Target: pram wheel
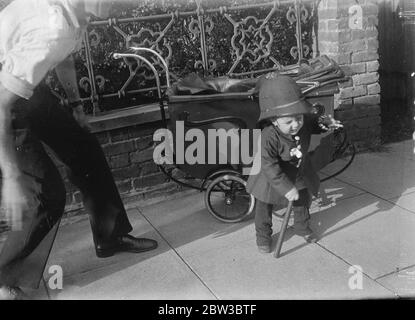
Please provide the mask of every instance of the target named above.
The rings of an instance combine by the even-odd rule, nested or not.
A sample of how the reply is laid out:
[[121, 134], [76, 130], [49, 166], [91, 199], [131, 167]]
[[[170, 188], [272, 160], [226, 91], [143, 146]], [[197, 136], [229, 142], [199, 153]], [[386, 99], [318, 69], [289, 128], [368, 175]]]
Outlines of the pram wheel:
[[206, 191], [204, 201], [205, 199], [205, 204], [211, 214], [216, 218], [223, 222], [232, 223], [241, 221], [248, 216], [253, 210], [255, 202], [255, 198], [246, 191], [246, 181], [236, 174], [230, 173], [221, 175], [211, 181]]

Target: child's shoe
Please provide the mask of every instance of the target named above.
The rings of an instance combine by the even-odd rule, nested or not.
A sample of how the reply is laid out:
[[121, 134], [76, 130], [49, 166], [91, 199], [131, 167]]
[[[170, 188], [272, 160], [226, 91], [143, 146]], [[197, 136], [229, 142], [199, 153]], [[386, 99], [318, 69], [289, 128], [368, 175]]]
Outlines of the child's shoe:
[[303, 237], [307, 243], [314, 243], [318, 241], [318, 237], [313, 231], [311, 228], [307, 227], [306, 229], [302, 230], [294, 230], [295, 234], [296, 234]]
[[256, 244], [257, 242], [258, 251], [261, 253], [266, 254], [271, 253], [271, 246], [272, 240], [258, 239], [257, 238]]
[[266, 254], [271, 253], [271, 246], [269, 245], [258, 245], [257, 248], [258, 246], [258, 251], [261, 253]]

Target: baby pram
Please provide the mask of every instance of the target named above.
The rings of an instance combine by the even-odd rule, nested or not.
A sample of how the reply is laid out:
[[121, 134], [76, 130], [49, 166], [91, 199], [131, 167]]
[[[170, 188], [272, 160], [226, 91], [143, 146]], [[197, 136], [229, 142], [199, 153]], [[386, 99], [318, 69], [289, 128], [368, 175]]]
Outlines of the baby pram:
[[[195, 132], [202, 136], [209, 137], [209, 132], [234, 132], [239, 138], [240, 143], [242, 131], [247, 134], [248, 142], [244, 144], [245, 152], [253, 156], [253, 152], [255, 137], [254, 133], [260, 113], [256, 95], [258, 78], [244, 79], [232, 79], [225, 77], [213, 79], [202, 79], [193, 73], [171, 87], [167, 64], [159, 54], [153, 50], [146, 48], [130, 48], [135, 53], [115, 54], [115, 58], [132, 58], [142, 61], [153, 71], [156, 81], [160, 105], [161, 116], [164, 127], [170, 129], [174, 140], [178, 133], [183, 141], [174, 141], [175, 146], [182, 144], [182, 150], [186, 153], [196, 141], [184, 138], [193, 129], [199, 129], [189, 135], [195, 137]], [[241, 221], [253, 213], [255, 198], [247, 193], [245, 188], [247, 175], [245, 170], [250, 167], [252, 163], [240, 161], [236, 162], [229, 161], [234, 154], [242, 156], [242, 145], [225, 142], [225, 149], [222, 144], [208, 139], [198, 151], [205, 154], [205, 161], [201, 163], [182, 161], [185, 157], [174, 149], [174, 162], [176, 167], [185, 173], [186, 177], [193, 181], [198, 180], [198, 185], [172, 177], [173, 170], [160, 164], [160, 169], [173, 180], [185, 186], [205, 191], [205, 203], [208, 210], [214, 217], [224, 222], [236, 222]], [[295, 67], [284, 68], [276, 71], [294, 77], [305, 93], [326, 89], [328, 85], [337, 87], [337, 82], [345, 78], [340, 68], [331, 60], [323, 56]], [[149, 52], [157, 56], [163, 64], [166, 75], [167, 91], [162, 95], [159, 75], [154, 66], [144, 57], [137, 52]], [[170, 120], [170, 126], [167, 122], [164, 105], [167, 104]], [[315, 106], [319, 112], [324, 112], [324, 106]], [[208, 161], [212, 151], [216, 154]], [[220, 156], [227, 161], [220, 161]]]

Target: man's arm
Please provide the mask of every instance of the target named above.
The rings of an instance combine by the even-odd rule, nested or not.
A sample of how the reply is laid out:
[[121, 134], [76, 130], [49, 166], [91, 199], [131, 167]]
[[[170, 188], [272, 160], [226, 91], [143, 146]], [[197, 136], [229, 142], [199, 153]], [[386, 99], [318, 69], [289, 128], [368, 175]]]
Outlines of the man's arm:
[[1, 196], [2, 206], [6, 211], [6, 215], [11, 224], [13, 230], [20, 230], [23, 210], [27, 209], [28, 205], [28, 193], [22, 181], [22, 175], [18, 166], [11, 126], [12, 119], [11, 110], [13, 104], [18, 98], [18, 97], [3, 87], [3, 86], [0, 82], [0, 166], [2, 177], [2, 183]]
[[11, 109], [13, 104], [19, 97], [5, 89], [0, 82], [0, 167], [2, 174], [3, 179], [15, 178], [19, 176], [20, 172], [17, 165], [12, 133], [11, 132], [11, 124], [12, 120]]
[[87, 118], [84, 112], [82, 103], [80, 101], [80, 95], [79, 90], [77, 85], [77, 81], [74, 60], [72, 55], [71, 55], [55, 67], [55, 71], [59, 80], [63, 87], [67, 96], [69, 103], [79, 102], [73, 109], [73, 116], [82, 128], [89, 129], [90, 127]]

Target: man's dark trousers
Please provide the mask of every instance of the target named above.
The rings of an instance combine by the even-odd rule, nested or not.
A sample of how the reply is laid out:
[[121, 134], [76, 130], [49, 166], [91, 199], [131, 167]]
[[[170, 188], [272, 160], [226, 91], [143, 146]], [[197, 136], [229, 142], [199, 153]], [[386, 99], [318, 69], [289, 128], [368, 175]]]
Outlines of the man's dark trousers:
[[20, 99], [14, 106], [15, 119], [14, 123], [18, 161], [25, 182], [29, 187], [35, 200], [29, 209], [23, 213], [23, 228], [19, 231], [10, 231], [0, 255], [0, 284], [38, 288], [57, 230], [57, 224], [63, 214], [66, 196], [64, 185], [57, 169], [43, 148], [41, 142], [47, 145], [69, 169], [69, 180], [78, 187], [82, 194], [84, 205], [89, 214], [95, 245], [104, 244], [118, 235], [129, 233], [132, 229], [125, 211], [123, 204], [101, 147], [95, 136], [79, 126], [70, 113], [60, 105], [58, 99], [52, 95], [48, 87], [39, 86], [30, 100]]

